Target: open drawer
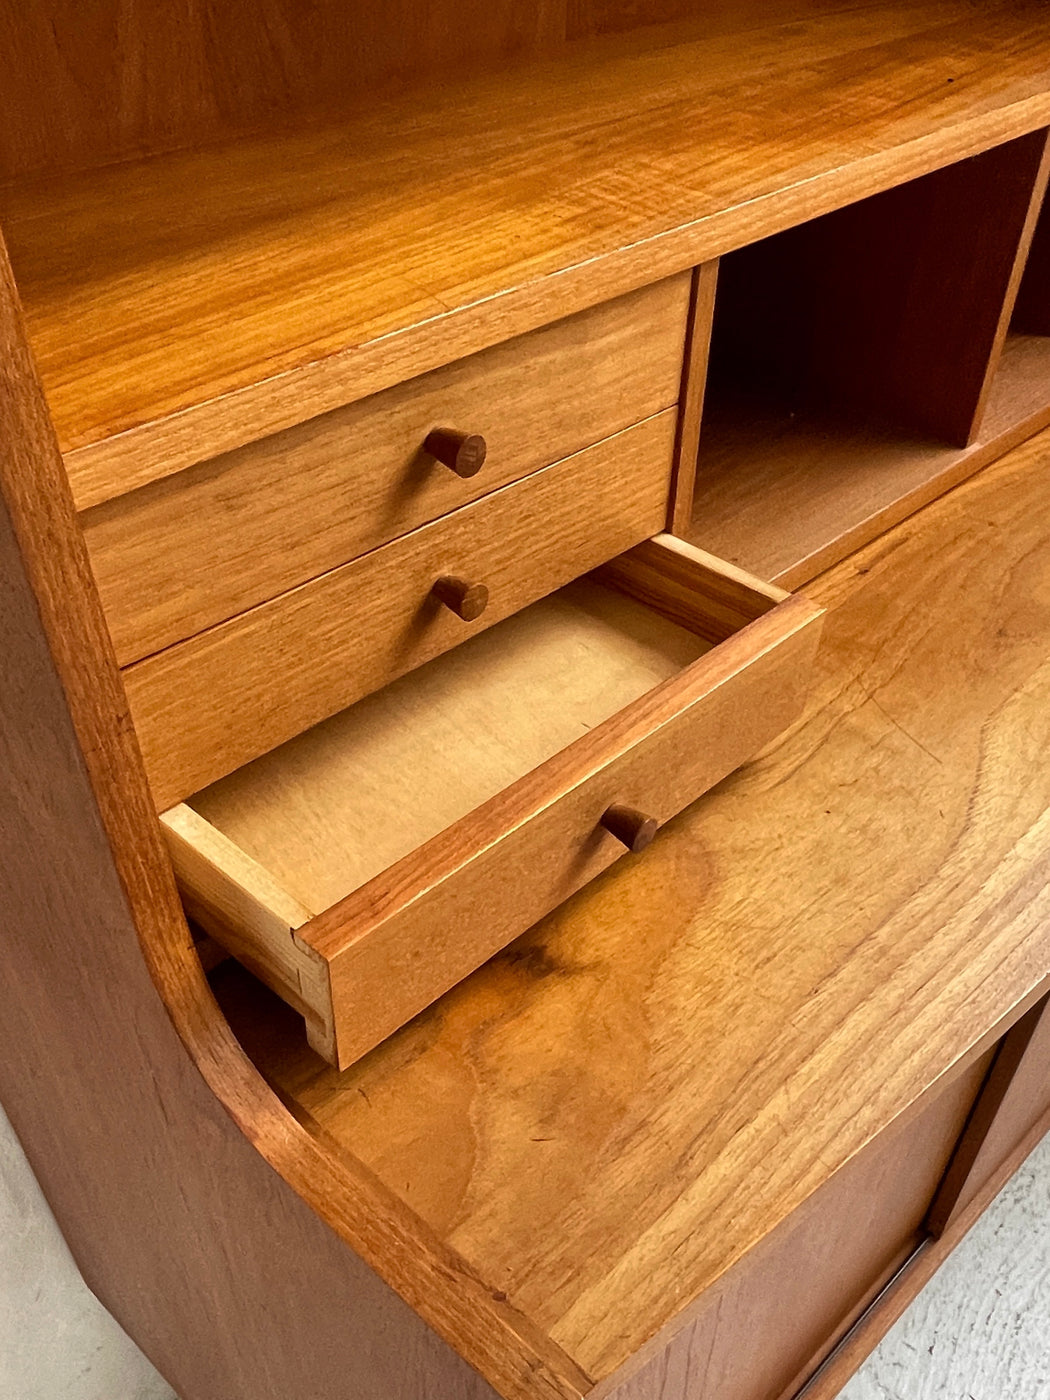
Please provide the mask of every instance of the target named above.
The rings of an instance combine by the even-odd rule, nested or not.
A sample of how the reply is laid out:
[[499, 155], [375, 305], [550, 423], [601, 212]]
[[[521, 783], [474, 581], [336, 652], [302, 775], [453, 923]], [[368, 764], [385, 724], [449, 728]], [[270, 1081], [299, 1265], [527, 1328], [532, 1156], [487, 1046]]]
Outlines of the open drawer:
[[201, 792], [162, 817], [187, 907], [200, 924], [305, 1016], [313, 1048], [341, 1068], [349, 1065], [629, 850], [643, 849], [657, 827], [746, 760], [798, 716], [804, 700], [822, 612], [812, 604], [772, 588], [670, 536], [659, 535]]

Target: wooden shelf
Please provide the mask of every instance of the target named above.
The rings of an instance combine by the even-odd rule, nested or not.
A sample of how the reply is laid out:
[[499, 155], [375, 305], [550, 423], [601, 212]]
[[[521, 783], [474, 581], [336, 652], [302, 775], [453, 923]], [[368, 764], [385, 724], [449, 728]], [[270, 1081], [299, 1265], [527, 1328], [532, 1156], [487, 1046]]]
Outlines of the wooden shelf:
[[1041, 759], [1050, 741], [1050, 674], [1046, 654], [1050, 537], [1045, 501], [1050, 438], [1044, 434], [821, 579], [812, 592], [830, 611], [815, 702], [805, 724], [666, 828], [643, 860], [590, 887], [346, 1074], [332, 1072], [302, 1046], [301, 1025], [232, 965], [215, 976], [222, 1003], [250, 1054], [330, 1149], [361, 1161], [485, 1282], [596, 1382], [606, 1376], [688, 1305], [950, 1067], [977, 1050], [979, 1034], [1034, 992], [1050, 957], [1050, 905], [1044, 873], [1050, 857], [1050, 771]]
[[0, 194], [0, 219], [10, 247], [33, 343], [79, 506], [93, 503], [531, 328], [1050, 122], [1050, 98], [1045, 89], [1045, 19], [1038, 5], [941, 3], [820, 6], [819, 23], [801, 2], [797, 22], [702, 35], [687, 25], [620, 39], [581, 42], [565, 57], [434, 92], [408, 92], [302, 130], [267, 132], [237, 142], [10, 186]]
[[690, 538], [695, 544], [788, 589], [799, 586], [1024, 440], [1050, 423], [1050, 337], [1012, 335], [1008, 338], [978, 439], [966, 449], [904, 436], [899, 431], [858, 423], [854, 417], [787, 408], [745, 393], [714, 393], [707, 404]]

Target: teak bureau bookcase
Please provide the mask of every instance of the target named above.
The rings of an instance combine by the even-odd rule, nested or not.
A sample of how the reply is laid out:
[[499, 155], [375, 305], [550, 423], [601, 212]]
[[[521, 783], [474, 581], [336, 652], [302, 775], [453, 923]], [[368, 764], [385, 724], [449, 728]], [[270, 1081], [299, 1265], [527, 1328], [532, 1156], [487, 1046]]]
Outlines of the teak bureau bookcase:
[[1050, 1125], [1050, 435], [1050, 18], [1039, 3], [609, 0], [412, 4], [208, 0], [182, 5], [40, 2], [4, 10], [0, 135], [0, 603], [4, 972], [0, 1020], [0, 1093], [89, 1284], [186, 1400], [778, 1400], [830, 1398]]

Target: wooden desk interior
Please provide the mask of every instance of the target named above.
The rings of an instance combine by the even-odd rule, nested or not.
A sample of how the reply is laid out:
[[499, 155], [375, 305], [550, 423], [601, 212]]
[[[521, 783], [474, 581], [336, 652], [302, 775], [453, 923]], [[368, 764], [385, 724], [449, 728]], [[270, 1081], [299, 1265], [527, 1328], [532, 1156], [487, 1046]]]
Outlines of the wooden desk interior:
[[1050, 776], [1041, 758], [1050, 739], [1050, 526], [1042, 502], [1050, 439], [1043, 434], [815, 582], [807, 592], [831, 608], [813, 704], [793, 733], [678, 819], [642, 863], [598, 881], [346, 1074], [335, 1073], [304, 1049], [298, 1021], [229, 964], [214, 976], [223, 1007], [258, 1065], [333, 1150], [357, 1157], [438, 1236], [595, 1379], [607, 1376], [922, 1094], [937, 1075], [975, 1050], [976, 1027], [994, 1024], [1040, 984], [1047, 961]]

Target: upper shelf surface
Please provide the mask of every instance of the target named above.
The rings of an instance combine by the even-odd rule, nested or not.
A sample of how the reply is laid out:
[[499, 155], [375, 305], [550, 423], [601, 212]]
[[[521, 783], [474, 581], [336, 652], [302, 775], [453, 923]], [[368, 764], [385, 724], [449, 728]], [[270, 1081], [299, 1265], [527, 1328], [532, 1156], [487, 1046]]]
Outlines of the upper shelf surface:
[[783, 24], [699, 38], [684, 26], [577, 46], [564, 58], [397, 97], [310, 127], [0, 190], [0, 215], [24, 301], [29, 331], [81, 507], [892, 184], [1050, 122], [1050, 65], [1042, 5], [949, 3], [860, 4]]

